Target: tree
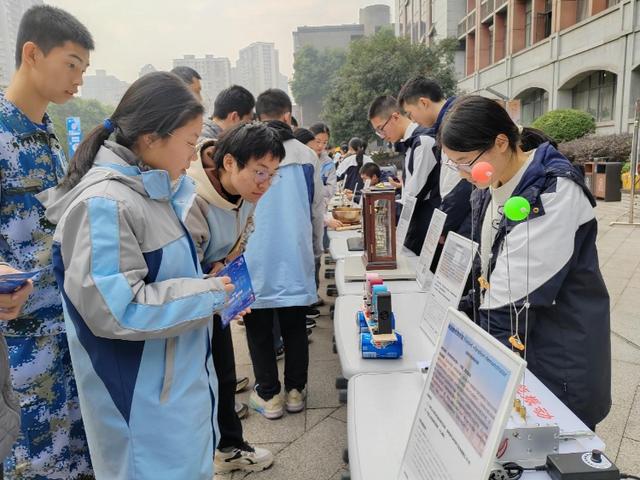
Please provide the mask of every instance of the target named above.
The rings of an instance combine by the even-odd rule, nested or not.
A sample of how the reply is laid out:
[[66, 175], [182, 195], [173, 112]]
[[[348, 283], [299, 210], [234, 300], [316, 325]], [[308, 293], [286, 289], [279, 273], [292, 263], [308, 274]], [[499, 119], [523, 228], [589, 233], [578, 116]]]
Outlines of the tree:
[[75, 98], [70, 101], [62, 105], [53, 105], [47, 110], [54, 124], [55, 131], [66, 154], [68, 157], [68, 144], [66, 132], [66, 117], [79, 117], [81, 121], [81, 127], [84, 136], [95, 127], [111, 115], [114, 109], [113, 107], [107, 106], [95, 100], [87, 100], [79, 98]]
[[457, 47], [457, 41], [453, 39], [446, 39], [432, 46], [422, 44], [414, 45], [407, 39], [395, 37], [392, 31], [383, 29], [373, 36], [352, 42], [344, 65], [339, 71], [324, 105], [324, 116], [332, 126], [332, 137], [338, 141], [348, 141], [353, 135], [370, 140], [374, 133], [369, 123], [368, 114], [368, 107], [375, 97], [385, 94], [397, 95], [403, 84], [411, 77], [420, 74], [426, 75], [439, 83], [447, 96], [455, 93], [457, 84], [454, 67], [454, 54]]
[[331, 84], [339, 69], [344, 65], [346, 58], [346, 51], [339, 49], [327, 49], [320, 51], [314, 47], [310, 46], [305, 46], [294, 55], [294, 75], [291, 84], [291, 89], [296, 102], [300, 104], [310, 101], [322, 101], [329, 93], [331, 89]]

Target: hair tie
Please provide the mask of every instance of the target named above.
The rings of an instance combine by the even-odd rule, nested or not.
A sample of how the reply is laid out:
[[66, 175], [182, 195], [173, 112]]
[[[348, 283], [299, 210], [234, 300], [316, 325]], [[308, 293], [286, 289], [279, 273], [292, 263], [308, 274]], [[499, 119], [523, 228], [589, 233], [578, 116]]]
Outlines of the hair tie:
[[103, 121], [103, 126], [108, 133], [112, 133], [115, 130], [116, 126], [114, 122], [109, 118], [108, 118]]

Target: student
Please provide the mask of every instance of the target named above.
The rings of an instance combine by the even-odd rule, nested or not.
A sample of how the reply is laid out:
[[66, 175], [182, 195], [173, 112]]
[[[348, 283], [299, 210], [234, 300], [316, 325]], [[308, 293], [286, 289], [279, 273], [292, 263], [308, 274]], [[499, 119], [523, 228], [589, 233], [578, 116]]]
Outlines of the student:
[[192, 68], [187, 66], [179, 66], [172, 69], [171, 72], [181, 78], [185, 84], [187, 84], [189, 88], [200, 102], [203, 102], [202, 93], [202, 86], [201, 82], [202, 78], [198, 72]]
[[330, 131], [327, 125], [321, 122], [310, 125], [309, 130], [314, 136], [314, 141], [308, 144], [317, 155], [320, 161], [320, 172], [323, 185], [323, 195], [325, 202], [325, 210], [328, 203], [335, 193], [337, 181], [335, 164], [328, 154], [326, 150], [330, 137]]
[[406, 116], [402, 114], [395, 98], [391, 96], [380, 96], [375, 99], [369, 109], [369, 119], [377, 135], [384, 140], [394, 143], [401, 142], [406, 149], [405, 158], [402, 198], [403, 206], [409, 196], [416, 199], [416, 205], [408, 229], [404, 246], [419, 256], [434, 209], [438, 208], [441, 202], [439, 189], [440, 171], [440, 164], [434, 153], [435, 140], [430, 136], [430, 131], [410, 121]]
[[349, 141], [347, 154], [343, 161], [341, 162], [336, 171], [337, 180], [340, 181], [344, 180], [343, 188], [349, 193], [355, 193], [357, 189], [359, 192], [363, 185], [359, 175], [359, 171], [362, 165], [374, 162], [365, 152], [368, 145], [362, 139], [355, 137]]
[[399, 180], [392, 176], [382, 171], [378, 165], [374, 163], [369, 163], [362, 166], [360, 170], [360, 176], [363, 183], [369, 180], [372, 186], [379, 184], [377, 183], [385, 182], [389, 183], [397, 189], [401, 186]]
[[[407, 81], [399, 93], [398, 102], [401, 108], [406, 111], [410, 119], [429, 129], [433, 138], [437, 138], [443, 119], [455, 101], [456, 97], [445, 98], [443, 91], [437, 83], [423, 76], [418, 76]], [[463, 179], [453, 170], [449, 168], [441, 168], [439, 186], [442, 202], [439, 208], [448, 215], [443, 230], [443, 241], [449, 231], [455, 232], [465, 237], [469, 238], [471, 234], [471, 218], [470, 199], [472, 188], [471, 184]], [[434, 151], [439, 162], [443, 159], [440, 148], [436, 147]], [[440, 258], [438, 252], [435, 258]]]
[[232, 85], [219, 93], [216, 98], [214, 104], [214, 110], [212, 118], [205, 121], [201, 139], [218, 139], [222, 133], [232, 128], [241, 123], [248, 123], [252, 121], [254, 116], [254, 112], [255, 100], [252, 94], [246, 88], [236, 85]]
[[[467, 180], [472, 182], [470, 172], [476, 162], [488, 162], [494, 170], [489, 187], [481, 185], [473, 197], [474, 240], [481, 245], [471, 274], [475, 282], [475, 297], [470, 296], [462, 305], [480, 325], [508, 347], [513, 347], [508, 338], [517, 334], [524, 345], [529, 369], [591, 429], [606, 417], [611, 405], [611, 366], [609, 296], [599, 268], [596, 244], [597, 222], [594, 211], [595, 201], [578, 170], [547, 141], [531, 151], [523, 151], [520, 132], [505, 110], [495, 101], [478, 96], [466, 96], [457, 100], [441, 127], [442, 148], [452, 166]], [[514, 222], [503, 217], [502, 206], [511, 196], [522, 196], [532, 205], [528, 221]], [[530, 304], [527, 323], [524, 309], [516, 322], [515, 309], [522, 310], [526, 303]]]
[[[285, 151], [276, 131], [263, 124], [240, 124], [223, 134], [216, 144], [213, 159], [204, 153], [214, 141], [206, 141], [199, 145], [199, 157], [188, 170], [189, 176], [195, 181], [197, 196], [187, 219], [187, 226], [195, 243], [199, 260], [205, 272], [217, 272], [227, 263], [242, 254], [254, 225], [252, 216], [257, 202], [278, 177], [277, 171]], [[273, 454], [266, 449], [254, 448], [244, 440], [241, 423], [234, 409], [234, 397], [236, 382], [234, 351], [230, 328], [223, 326], [219, 315], [214, 316], [212, 351], [219, 385], [218, 420], [221, 436], [215, 456], [216, 473], [227, 473], [235, 470], [258, 471], [268, 468], [273, 462]]]
[[[294, 135], [297, 140], [306, 145], [317, 153], [318, 144], [317, 146], [316, 136], [309, 130], [304, 128], [298, 128], [294, 130]], [[336, 230], [335, 229], [343, 226], [342, 222], [334, 219], [330, 213], [325, 213], [324, 222], [325, 229], [327, 228]], [[326, 189], [327, 185], [324, 185], [325, 189], [323, 190], [325, 197], [325, 210], [326, 210], [328, 203], [326, 195]], [[316, 263], [316, 283], [319, 284], [318, 271], [318, 266]], [[323, 236], [323, 247], [327, 247]], [[307, 326], [309, 326], [309, 318], [307, 315]], [[335, 175], [335, 164], [333, 169]], [[329, 180], [330, 175], [326, 178]], [[322, 302], [321, 298], [318, 302]], [[323, 182], [324, 184], [324, 177]]]
[[120, 480], [131, 479], [183, 478], [210, 480], [213, 474], [213, 456], [218, 437], [215, 415], [217, 388], [210, 348], [213, 312], [224, 306], [227, 293], [233, 289], [228, 277], [204, 277], [184, 221], [195, 196], [194, 184], [184, 173], [195, 156], [195, 145], [202, 128], [203, 107], [176, 75], [156, 71], [140, 78], [130, 86], [110, 118], [90, 132], [80, 145], [59, 188], [45, 192], [42, 197], [48, 219], [57, 225], [53, 246], [53, 264], [65, 307], [65, 324], [96, 478]]
[[50, 249], [54, 228], [44, 217], [44, 208], [35, 198], [36, 194], [57, 185], [64, 175], [66, 160], [46, 110], [50, 102], [65, 104], [78, 91], [94, 45], [91, 35], [79, 21], [67, 12], [47, 5], [30, 8], [22, 18], [18, 31], [16, 47], [16, 72], [4, 94], [0, 94], [0, 260], [22, 271], [42, 270], [34, 282], [34, 293], [26, 302], [24, 309], [13, 322], [0, 324], [7, 340], [13, 384], [21, 405], [22, 433], [5, 465], [5, 478], [59, 478], [72, 479], [93, 474], [77, 399], [75, 382], [68, 350], [60, 295], [54, 278]]
[[[251, 276], [256, 297], [251, 313], [245, 317], [246, 333], [256, 381], [256, 386], [250, 397], [250, 407], [270, 419], [280, 418], [286, 410], [293, 413], [304, 410], [308, 369], [308, 346], [305, 322], [306, 308], [317, 300], [314, 278], [314, 256], [321, 256], [321, 247], [323, 213], [322, 186], [317, 166], [317, 157], [313, 151], [295, 139], [290, 127], [292, 104], [286, 93], [277, 89], [271, 89], [262, 93], [256, 100], [256, 111], [261, 121], [265, 121], [278, 130], [283, 140], [286, 153], [279, 170], [280, 179], [261, 199], [255, 210], [255, 230], [249, 240], [245, 256]], [[285, 365], [284, 369], [285, 397], [283, 402], [277, 366], [272, 327], [275, 317], [278, 317], [285, 348]]]
[[[244, 441], [241, 421], [248, 413], [248, 405], [235, 400], [234, 394], [244, 390], [249, 384], [249, 377], [237, 378], [231, 329], [223, 329], [220, 316], [214, 315], [212, 342], [212, 352], [216, 375], [218, 380], [219, 397], [217, 414], [220, 433], [220, 450], [226, 451], [219, 455], [228, 459], [226, 450], [241, 451], [255, 459], [254, 453], [248, 443]], [[191, 167], [196, 174], [202, 174], [204, 161], [206, 169], [215, 169], [212, 158], [215, 143], [221, 134], [246, 121], [253, 114], [254, 98], [244, 87], [233, 86], [219, 93], [214, 103], [214, 116], [207, 126], [206, 120], [200, 137], [198, 150], [200, 157]], [[180, 77], [193, 93], [197, 94], [197, 83], [190, 81], [198, 74], [193, 69]], [[234, 465], [246, 460], [240, 455]], [[211, 270], [205, 268], [205, 273]], [[212, 184], [207, 180], [206, 185]], [[211, 197], [205, 196], [205, 200]]]

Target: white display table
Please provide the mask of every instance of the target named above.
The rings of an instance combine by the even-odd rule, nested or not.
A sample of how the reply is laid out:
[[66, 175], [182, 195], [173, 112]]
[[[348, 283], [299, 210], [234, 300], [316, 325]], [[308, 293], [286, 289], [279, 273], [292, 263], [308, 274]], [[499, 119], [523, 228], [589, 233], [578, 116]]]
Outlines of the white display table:
[[[362, 295], [364, 287], [364, 280], [359, 282], [349, 282], [345, 281], [344, 268], [344, 260], [337, 260], [335, 268], [335, 280], [339, 296], [350, 295]], [[384, 282], [388, 289], [392, 294], [401, 293], [419, 293], [422, 291], [415, 280], [392, 280]], [[427, 284], [424, 289], [429, 288]], [[409, 261], [413, 262], [413, 258]]]
[[362, 251], [348, 251], [347, 239], [352, 238], [357, 238], [362, 236], [362, 232], [358, 230], [334, 231], [329, 230], [328, 235], [330, 240], [329, 251], [332, 258], [337, 261], [338, 260], [343, 259], [347, 256], [357, 256], [362, 255]]
[[[370, 373], [354, 375], [348, 382], [348, 439], [349, 463], [352, 480], [397, 480], [402, 460], [426, 377], [423, 373], [414, 372]], [[604, 450], [604, 443], [597, 437], [587, 439], [560, 441], [560, 453], [589, 451], [594, 448]], [[553, 405], [561, 431], [575, 431], [576, 422], [580, 423], [570, 411], [556, 399], [558, 403]], [[526, 471], [521, 478], [528, 480], [546, 480], [550, 479], [547, 473]]]
[[[380, 372], [391, 372], [416, 370], [418, 362], [430, 361], [433, 355], [434, 348], [420, 328], [420, 324], [427, 296], [424, 292], [411, 294], [397, 294], [392, 296], [393, 310], [396, 320], [396, 330], [403, 336], [404, 350], [402, 358], [398, 359], [362, 359], [359, 347], [359, 330], [355, 320], [357, 311], [362, 308], [362, 295], [337, 297], [334, 314], [334, 330], [336, 346], [340, 360], [343, 376], [348, 379], [359, 373]], [[387, 286], [394, 282], [388, 282]]]

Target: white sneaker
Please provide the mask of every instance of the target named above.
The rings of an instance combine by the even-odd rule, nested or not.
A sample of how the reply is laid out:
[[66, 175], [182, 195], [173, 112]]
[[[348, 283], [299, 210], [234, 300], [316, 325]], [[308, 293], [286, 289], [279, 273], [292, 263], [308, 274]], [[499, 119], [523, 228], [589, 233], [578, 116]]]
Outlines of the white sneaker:
[[249, 407], [253, 409], [268, 419], [277, 419], [283, 417], [284, 412], [282, 396], [280, 394], [276, 395], [267, 401], [261, 398], [254, 389], [250, 396]]
[[246, 443], [238, 447], [231, 447], [220, 450], [216, 449], [214, 460], [215, 470], [215, 474], [224, 474], [239, 470], [249, 472], [256, 472], [264, 470], [270, 467], [273, 463], [274, 458], [272, 453], [266, 449], [252, 447]]
[[306, 397], [306, 388], [301, 391], [294, 389], [291, 390], [286, 393], [285, 409], [290, 413], [296, 413], [300, 412], [305, 409]]

